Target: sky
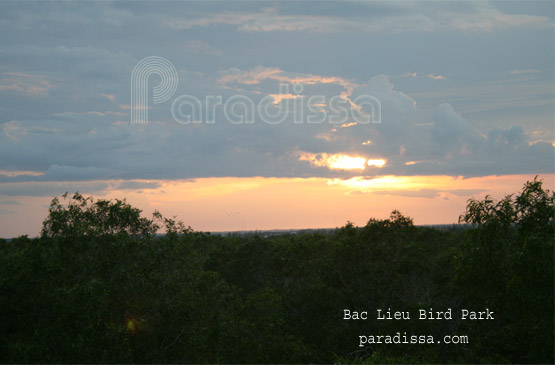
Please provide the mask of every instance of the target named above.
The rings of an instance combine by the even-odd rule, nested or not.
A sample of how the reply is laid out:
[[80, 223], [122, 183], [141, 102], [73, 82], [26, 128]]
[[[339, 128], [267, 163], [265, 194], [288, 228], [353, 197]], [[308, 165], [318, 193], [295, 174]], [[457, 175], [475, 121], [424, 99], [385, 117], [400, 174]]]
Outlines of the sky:
[[68, 191], [108, 199], [125, 198], [149, 216], [155, 209], [179, 219], [196, 230], [217, 231], [337, 227], [349, 221], [362, 226], [371, 218], [386, 218], [394, 208], [413, 218], [416, 224], [454, 224], [470, 198], [499, 197], [518, 191], [537, 174], [549, 189], [555, 188], [554, 31], [554, 1], [171, 1], [22, 2], [1, 1], [0, 8], [0, 237], [38, 236], [51, 199]]

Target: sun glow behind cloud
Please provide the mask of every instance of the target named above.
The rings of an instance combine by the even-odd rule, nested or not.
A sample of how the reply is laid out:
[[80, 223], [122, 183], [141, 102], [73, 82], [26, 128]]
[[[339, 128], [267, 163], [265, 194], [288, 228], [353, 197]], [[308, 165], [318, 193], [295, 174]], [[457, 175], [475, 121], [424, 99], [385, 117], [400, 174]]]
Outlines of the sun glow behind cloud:
[[367, 166], [372, 166], [381, 168], [381, 167], [385, 166], [386, 161], [382, 159], [371, 159], [367, 160]]
[[306, 161], [315, 166], [322, 167], [326, 167], [330, 169], [349, 170], [364, 170], [367, 166], [378, 167], [380, 168], [386, 165], [386, 161], [382, 159], [366, 159], [365, 157], [345, 155], [343, 154], [331, 154], [323, 153], [317, 154], [302, 152], [299, 157], [299, 160]]
[[364, 165], [365, 159], [362, 157], [355, 157], [344, 155], [332, 155], [326, 159], [326, 163], [329, 168], [334, 169], [344, 169], [348, 170], [355, 169], [365, 169]]

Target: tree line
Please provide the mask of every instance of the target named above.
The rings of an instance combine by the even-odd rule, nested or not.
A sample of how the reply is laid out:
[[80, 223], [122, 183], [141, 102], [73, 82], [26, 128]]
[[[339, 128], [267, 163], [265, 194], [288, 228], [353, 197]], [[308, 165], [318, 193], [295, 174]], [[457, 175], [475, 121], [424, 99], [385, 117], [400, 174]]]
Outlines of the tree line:
[[[554, 275], [554, 194], [543, 188], [541, 179], [527, 182], [520, 192], [497, 201], [488, 197], [470, 200], [459, 221], [470, 225], [470, 229], [441, 229], [414, 226], [412, 219], [394, 210], [389, 219], [371, 219], [361, 228], [349, 223], [329, 233], [316, 232], [265, 236], [214, 235], [194, 231], [183, 223], [156, 212], [151, 218], [141, 217], [141, 211], [122, 200], [103, 200], [76, 194], [53, 198], [39, 238], [21, 237], [0, 243], [0, 363], [395, 363], [553, 363]], [[370, 315], [367, 321], [344, 321], [343, 308], [418, 310], [424, 308], [481, 310], [488, 308], [495, 311], [495, 321], [380, 321]], [[374, 345], [359, 347], [359, 336], [373, 332], [382, 334], [409, 333], [420, 335], [468, 335], [468, 344]]]

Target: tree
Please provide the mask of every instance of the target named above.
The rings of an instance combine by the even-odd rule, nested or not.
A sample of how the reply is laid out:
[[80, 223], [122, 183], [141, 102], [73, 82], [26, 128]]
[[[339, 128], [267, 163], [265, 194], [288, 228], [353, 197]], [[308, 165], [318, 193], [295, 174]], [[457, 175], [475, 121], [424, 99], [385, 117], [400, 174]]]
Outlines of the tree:
[[488, 351], [504, 353], [516, 362], [553, 363], [553, 338], [554, 255], [555, 214], [554, 193], [542, 188], [543, 182], [536, 177], [533, 181], [528, 181], [518, 196], [508, 195], [498, 202], [487, 195], [483, 201], [470, 199], [464, 214], [460, 216], [459, 221], [477, 226], [468, 232], [467, 241], [463, 254], [458, 261], [459, 284], [469, 305], [487, 305], [498, 309], [497, 328], [493, 329], [490, 338], [502, 339], [499, 350], [488, 348]]
[[[135, 236], [149, 236], [155, 234], [160, 227], [154, 220], [141, 217], [141, 210], [130, 205], [124, 200], [95, 200], [91, 197], [85, 197], [77, 192], [71, 196], [66, 192], [61, 198], [66, 202], [62, 203], [58, 197], [52, 199], [49, 209], [49, 214], [43, 223], [41, 234], [43, 238], [54, 237], [73, 237], [124, 234]], [[159, 213], [155, 213], [155, 218], [164, 219]]]
[[531, 231], [537, 229], [544, 231], [552, 231], [554, 226], [555, 208], [554, 201], [555, 193], [548, 190], [544, 190], [542, 186], [543, 180], [538, 180], [537, 175], [533, 181], [528, 181], [520, 194], [514, 198], [512, 194], [506, 196], [498, 202], [487, 195], [483, 201], [476, 200], [473, 198], [469, 199], [465, 213], [459, 217], [459, 222], [463, 222], [478, 225], [500, 224], [503, 225], [516, 225], [520, 226], [527, 231]]
[[367, 224], [367, 227], [374, 226], [395, 228], [408, 227], [414, 227], [412, 218], [405, 216], [398, 210], [393, 210], [390, 215], [390, 219], [381, 220], [373, 218], [370, 219]]

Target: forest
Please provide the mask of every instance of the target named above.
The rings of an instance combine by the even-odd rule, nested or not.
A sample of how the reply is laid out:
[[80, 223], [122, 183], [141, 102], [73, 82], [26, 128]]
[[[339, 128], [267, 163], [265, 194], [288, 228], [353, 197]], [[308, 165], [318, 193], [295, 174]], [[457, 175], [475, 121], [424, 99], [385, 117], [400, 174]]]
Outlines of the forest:
[[[330, 232], [270, 235], [218, 235], [194, 231], [184, 223], [156, 212], [149, 219], [124, 200], [104, 200], [75, 193], [53, 198], [39, 238], [20, 237], [0, 242], [0, 363], [442, 363], [554, 363], [554, 196], [538, 178], [525, 183], [521, 191], [498, 200], [488, 197], [469, 200], [465, 211], [461, 212], [459, 228], [443, 229], [415, 226], [412, 219], [395, 210], [388, 219], [370, 218], [362, 228], [349, 223]], [[394, 335], [409, 337], [409, 343], [366, 343], [361, 347], [361, 336]], [[452, 320], [418, 320], [419, 309], [452, 310]], [[443, 340], [447, 336], [466, 336], [467, 343], [410, 343], [411, 336]], [[410, 312], [411, 320], [379, 320], [376, 310]], [[495, 313], [490, 320], [462, 320], [461, 311], [486, 311]], [[365, 320], [344, 320], [345, 309], [369, 312]]]

